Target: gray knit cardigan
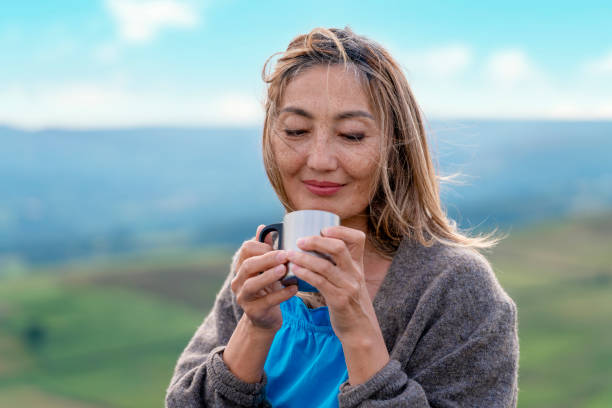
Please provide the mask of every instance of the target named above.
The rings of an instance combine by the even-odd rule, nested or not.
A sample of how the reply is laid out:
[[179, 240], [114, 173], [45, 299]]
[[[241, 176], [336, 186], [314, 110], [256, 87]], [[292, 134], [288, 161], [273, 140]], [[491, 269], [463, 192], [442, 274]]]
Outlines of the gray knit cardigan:
[[[475, 251], [438, 244], [428, 248], [404, 238], [373, 301], [374, 307], [390, 357], [389, 363], [366, 382], [353, 386], [346, 382], [338, 389], [339, 407], [516, 407], [518, 388], [517, 384], [519, 351], [516, 305], [499, 284], [487, 260]], [[166, 394], [166, 407], [271, 407], [265, 396], [266, 376], [258, 383], [246, 383], [235, 377], [223, 362], [222, 353], [243, 313], [229, 285], [233, 275], [232, 270], [218, 294], [212, 310], [197, 330], [178, 360]], [[296, 396], [295, 407], [308, 407], [308, 396]]]

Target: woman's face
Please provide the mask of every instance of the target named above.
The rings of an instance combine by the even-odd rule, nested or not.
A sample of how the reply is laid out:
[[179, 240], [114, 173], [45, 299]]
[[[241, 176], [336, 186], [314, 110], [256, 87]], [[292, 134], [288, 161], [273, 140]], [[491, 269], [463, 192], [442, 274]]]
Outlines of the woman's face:
[[379, 156], [381, 135], [361, 83], [353, 71], [344, 69], [341, 65], [312, 67], [292, 79], [286, 88], [279, 109], [279, 115], [274, 124], [271, 140], [272, 147], [284, 187], [291, 203], [296, 210], [309, 209], [325, 210], [338, 214], [345, 225], [364, 224], [365, 218], [354, 218], [365, 213], [369, 200], [369, 189], [375, 175]]

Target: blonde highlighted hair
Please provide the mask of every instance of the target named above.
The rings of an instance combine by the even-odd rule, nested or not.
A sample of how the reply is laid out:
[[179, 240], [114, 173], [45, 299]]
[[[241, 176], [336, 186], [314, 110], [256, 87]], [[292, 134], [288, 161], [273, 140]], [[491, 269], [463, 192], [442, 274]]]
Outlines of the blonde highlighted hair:
[[[426, 246], [430, 246], [436, 241], [449, 245], [480, 249], [492, 248], [502, 238], [494, 237], [495, 231], [485, 235], [471, 236], [459, 231], [455, 222], [448, 218], [441, 204], [439, 192], [439, 181], [450, 179], [436, 175], [430, 154], [421, 112], [400, 66], [382, 46], [367, 38], [355, 34], [349, 27], [342, 29], [317, 28], [292, 40], [286, 51], [272, 55], [265, 63], [262, 76], [267, 88], [262, 146], [264, 163], [268, 177], [279, 198], [287, 211], [294, 210], [284, 188], [271, 145], [271, 139], [275, 121], [284, 91], [290, 81], [302, 72], [314, 66], [341, 64], [353, 70], [361, 81], [382, 134], [381, 157], [367, 210], [368, 220], [368, 238], [377, 252], [386, 257], [393, 257], [404, 237], [417, 241]], [[275, 56], [279, 56], [272, 71], [269, 66]]]

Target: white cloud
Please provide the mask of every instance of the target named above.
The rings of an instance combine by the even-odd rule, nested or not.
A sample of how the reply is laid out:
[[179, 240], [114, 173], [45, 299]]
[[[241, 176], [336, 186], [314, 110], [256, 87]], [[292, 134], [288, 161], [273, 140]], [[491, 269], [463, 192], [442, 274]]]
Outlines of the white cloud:
[[452, 44], [450, 45], [435, 47], [430, 49], [407, 53], [400, 53], [400, 60], [407, 70], [416, 77], [423, 77], [450, 78], [459, 74], [469, 67], [472, 61], [472, 50], [467, 46], [459, 44]]
[[612, 119], [612, 103], [602, 101], [598, 103], [595, 103], [578, 99], [558, 102], [552, 106], [549, 113], [550, 117], [556, 118], [560, 117], [570, 119], [580, 119], [584, 118], [595, 119]]
[[490, 79], [504, 83], [511, 84], [533, 78], [536, 72], [527, 56], [522, 50], [514, 49], [499, 51], [490, 56], [486, 65], [486, 71]]
[[151, 89], [144, 91], [137, 91], [126, 86], [119, 81], [107, 81], [107, 83], [78, 82], [31, 87], [16, 85], [0, 90], [0, 123], [32, 129], [47, 127], [89, 128], [149, 125], [171, 126], [226, 125], [250, 126], [259, 124], [263, 115], [263, 110], [256, 96], [237, 92], [226, 92], [214, 95], [190, 90], [190, 96], [177, 91]]
[[[437, 47], [421, 53], [416, 65], [419, 75], [408, 79], [427, 118], [485, 118], [612, 119], [612, 82], [590, 75], [583, 69], [587, 64], [577, 65], [575, 72], [559, 77], [542, 69], [522, 50], [498, 50], [477, 59], [473, 57], [469, 46]], [[64, 83], [10, 83], [6, 81], [0, 84], [0, 123], [29, 128], [50, 127], [113, 127], [146, 125], [193, 126], [206, 125], [227, 126], [242, 125], [249, 126], [262, 124], [263, 108], [260, 99], [263, 89], [254, 86], [252, 90], [235, 88], [216, 92], [187, 88], [184, 84], [146, 85], [137, 83], [136, 78], [115, 75], [94, 82], [76, 80]], [[119, 51], [111, 43], [100, 47], [97, 59], [111, 61], [116, 58]], [[447, 61], [450, 68], [433, 70], [441, 65], [441, 61]]]
[[588, 74], [612, 74], [612, 49], [608, 54], [594, 60], [586, 62], [583, 66], [584, 71]]
[[[603, 81], [587, 74], [579, 65], [575, 71], [560, 77], [544, 69], [523, 50], [516, 48], [494, 50], [481, 58], [473, 58], [466, 69], [454, 71], [454, 75], [441, 78], [416, 71], [415, 75], [409, 75], [410, 84], [423, 111], [427, 118], [481, 118], [583, 120], [591, 120], [612, 119], [612, 81]], [[603, 73], [608, 66], [608, 57], [599, 59], [596, 65], [592, 60], [591, 69]]]
[[219, 98], [219, 112], [224, 117], [229, 117], [239, 121], [249, 121], [260, 116], [263, 112], [263, 106], [253, 97], [249, 95], [237, 93], [229, 93]]
[[197, 25], [199, 21], [199, 17], [196, 9], [191, 5], [187, 3], [174, 0], [106, 0], [106, 4], [112, 15], [115, 19], [118, 25], [121, 38], [130, 43], [145, 43], [151, 41], [157, 34], [161, 30], [166, 27], [185, 28], [190, 28]]

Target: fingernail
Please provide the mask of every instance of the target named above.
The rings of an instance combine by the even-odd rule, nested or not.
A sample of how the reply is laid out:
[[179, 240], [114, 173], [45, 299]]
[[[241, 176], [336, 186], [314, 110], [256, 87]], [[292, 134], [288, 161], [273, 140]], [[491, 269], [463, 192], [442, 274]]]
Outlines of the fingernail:
[[276, 258], [277, 261], [281, 262], [285, 260], [286, 260], [287, 255], [286, 251], [281, 251], [277, 253]]
[[285, 270], [285, 266], [283, 265], [279, 265], [274, 268], [275, 275], [276, 274], [280, 274], [284, 272]]
[[296, 242], [297, 245], [300, 246], [304, 245], [306, 242], [306, 238], [299, 238]]
[[329, 229], [330, 228], [326, 227], [322, 229], [321, 230], [321, 235], [326, 235], [328, 233]]

